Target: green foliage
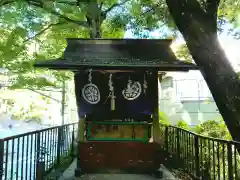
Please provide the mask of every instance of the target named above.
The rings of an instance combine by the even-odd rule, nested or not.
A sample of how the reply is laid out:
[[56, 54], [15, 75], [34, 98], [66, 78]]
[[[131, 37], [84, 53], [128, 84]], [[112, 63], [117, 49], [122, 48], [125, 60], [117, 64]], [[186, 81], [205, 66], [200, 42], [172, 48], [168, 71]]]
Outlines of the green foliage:
[[224, 0], [226, 1], [221, 1], [218, 11], [218, 15], [220, 19], [227, 19], [227, 20], [235, 25], [237, 25], [238, 21], [237, 17], [238, 18], [239, 17], [240, 9], [240, 0]]
[[[180, 134], [181, 141], [179, 145], [183, 151], [180, 151], [180, 155], [183, 159], [182, 160], [187, 162], [187, 164], [183, 163], [186, 168], [190, 168], [187, 165], [196, 163], [194, 148], [198, 148], [199, 156], [199, 163], [202, 168], [203, 172], [203, 179], [211, 179], [215, 178], [217, 173], [223, 174], [229, 180], [228, 173], [228, 147], [227, 149], [228, 143], [224, 142], [219, 143], [219, 141], [212, 139], [212, 140], [199, 136], [198, 140], [199, 144], [198, 146], [195, 146], [195, 135], [190, 135], [189, 132], [184, 132]], [[220, 119], [215, 121], [209, 120], [199, 125], [195, 128], [195, 132], [201, 135], [221, 139], [232, 140], [228, 130], [223, 120], [224, 119]], [[238, 165], [240, 161], [240, 157], [238, 153], [235, 148], [231, 148], [235, 157], [234, 158], [233, 166], [236, 168], [236, 172], [239, 172], [240, 168]], [[168, 138], [170, 139], [168, 148], [170, 153], [176, 155], [174, 151], [170, 151], [175, 148], [176, 148], [176, 144], [171, 142], [176, 137], [174, 133], [169, 133]], [[177, 127], [182, 127], [180, 128], [188, 129], [186, 122], [181, 120], [177, 123]], [[162, 125], [160, 129], [163, 129], [162, 135], [164, 136], [164, 129]], [[185, 152], [188, 152], [186, 157]]]
[[[145, 37], [143, 30], [148, 34], [152, 30], [157, 29], [162, 33], [163, 37], [176, 36], [177, 29], [175, 24], [169, 13], [165, 0], [156, 1], [152, 0], [138, 0], [126, 1], [122, 0], [92, 1], [80, 1], [79, 7], [74, 1], [56, 1], [52, 0], [46, 1], [27, 1], [11, 1], [5, 0], [4, 4], [9, 1], [9, 5], [0, 4], [1, 11], [0, 12], [0, 32], [2, 35], [0, 42], [0, 67], [6, 67], [18, 76], [16, 84], [13, 85], [12, 88], [27, 88], [32, 87], [41, 89], [47, 86], [53, 87], [57, 87], [62, 78], [70, 78], [67, 72], [61, 73], [53, 71], [52, 76], [56, 78], [54, 83], [46, 79], [36, 76], [36, 73], [45, 74], [46, 70], [34, 70], [33, 65], [34, 61], [42, 61], [61, 57], [66, 44], [65, 38], [89, 38], [91, 29], [85, 22], [87, 16], [93, 19], [105, 11], [107, 11], [106, 17], [101, 15], [102, 21], [100, 24], [103, 38], [123, 38], [126, 29], [130, 29], [141, 37]], [[221, 1], [219, 9], [219, 20], [225, 19], [233, 23], [238, 22], [240, 2], [232, 0]], [[181, 58], [191, 62], [192, 60], [186, 47], [181, 47], [176, 54]], [[37, 43], [37, 52], [30, 52], [30, 51]], [[102, 9], [96, 8], [101, 7]]]
[[[176, 29], [176, 27], [172, 19], [168, 10], [167, 5], [164, 0], [157, 1], [151, 0], [142, 0], [138, 1], [136, 0], [132, 0], [131, 3], [130, 11], [132, 16], [131, 15], [132, 18], [130, 23], [132, 28], [134, 29], [136, 33], [143, 29], [150, 30], [159, 29], [157, 28], [162, 27], [165, 25], [170, 29]], [[167, 23], [167, 24], [164, 23], [168, 22]]]
[[199, 125], [195, 128], [195, 132], [202, 135], [211, 137], [224, 139], [229, 140], [231, 140], [232, 139], [227, 127], [223, 119], [218, 120], [220, 121], [209, 120]]
[[192, 57], [185, 43], [184, 45], [182, 45], [179, 47], [178, 48], [176, 52], [176, 56], [181, 60], [182, 60], [192, 63], [193, 61]]
[[[83, 22], [86, 20], [86, 16], [92, 18], [99, 15], [95, 8], [94, 1], [81, 1], [79, 6], [70, 1], [60, 2], [52, 0], [48, 1], [36, 1], [35, 3], [23, 1], [13, 1], [9, 5], [1, 6], [4, 4], [0, 4], [1, 11], [0, 12], [0, 31], [3, 36], [0, 41], [0, 67], [4, 67], [7, 68], [17, 76], [17, 78], [11, 89], [26, 88], [45, 89], [45, 87], [58, 87], [62, 80], [72, 78], [69, 72], [60, 72], [45, 70], [35, 70], [33, 67], [34, 62], [57, 58], [61, 57], [66, 45], [66, 38], [86, 38], [90, 37], [91, 28]], [[102, 11], [109, 11], [106, 17], [101, 24], [102, 37], [109, 38], [123, 38], [125, 31], [125, 27], [129, 20], [128, 16], [124, 9], [119, 5], [114, 8], [110, 8], [119, 1], [113, 0], [109, 0], [107, 1], [97, 1], [102, 8]], [[51, 79], [55, 78], [54, 82], [47, 77], [43, 78], [39, 74], [49, 75]], [[122, 11], [122, 15], [121, 16], [117, 13], [112, 12]], [[124, 1], [120, 2], [124, 6]]]
[[167, 116], [164, 112], [160, 111], [159, 112], [159, 122], [166, 125], [170, 125], [170, 122]]
[[185, 122], [187, 121], [181, 120], [177, 122], [176, 126], [184, 129], [189, 130], [191, 129], [187, 123]]

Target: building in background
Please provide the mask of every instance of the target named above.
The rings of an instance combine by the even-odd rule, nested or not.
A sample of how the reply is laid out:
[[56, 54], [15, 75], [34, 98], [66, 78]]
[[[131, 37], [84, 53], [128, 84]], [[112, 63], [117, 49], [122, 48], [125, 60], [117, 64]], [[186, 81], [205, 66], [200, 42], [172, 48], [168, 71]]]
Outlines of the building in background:
[[[209, 120], [218, 120], [222, 118], [214, 101], [210, 91], [203, 77], [199, 71], [191, 71], [184, 73], [174, 72], [170, 72], [166, 74], [162, 81], [159, 85], [159, 101], [160, 111], [165, 113], [168, 118], [172, 124], [176, 124], [180, 120], [184, 120], [190, 125], [194, 126], [202, 122]], [[239, 51], [240, 41], [232, 37], [226, 33], [222, 33], [219, 37], [220, 44], [221, 44], [231, 64], [236, 72], [240, 72], [240, 55]], [[179, 47], [184, 44], [184, 40], [181, 38], [172, 43], [172, 49], [175, 53]]]
[[187, 122], [190, 126], [194, 126], [208, 120], [220, 120], [221, 116], [215, 103], [210, 91], [201, 74], [199, 71], [190, 71], [185, 73], [173, 72], [168, 73], [164, 76], [162, 81], [159, 85], [159, 105], [160, 111], [164, 113], [168, 118], [171, 124], [176, 124], [179, 120], [183, 120]]

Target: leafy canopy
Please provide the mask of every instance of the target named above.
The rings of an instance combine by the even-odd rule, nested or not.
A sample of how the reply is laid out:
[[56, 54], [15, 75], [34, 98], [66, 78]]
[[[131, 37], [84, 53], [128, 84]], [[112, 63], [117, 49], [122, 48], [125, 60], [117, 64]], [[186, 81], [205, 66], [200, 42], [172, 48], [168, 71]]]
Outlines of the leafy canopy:
[[[87, 38], [92, 36], [99, 25], [102, 37], [123, 38], [126, 30], [131, 30], [139, 37], [149, 37], [149, 32], [153, 30], [158, 30], [162, 35], [162, 37], [167, 37], [176, 38], [180, 35], [172, 18], [171, 17], [165, 0], [160, 0], [156, 1], [152, 0], [88, 0], [81, 1], [73, 0], [50, 0], [46, 1], [30, 0], [5, 0], [0, 2], [0, 32], [2, 36], [0, 43], [0, 67], [8, 68], [13, 73], [17, 76], [17, 81], [12, 88], [21, 88], [29, 87], [42, 88], [47, 86], [52, 87], [59, 87], [61, 80], [73, 77], [69, 72], [59, 72], [47, 70], [35, 70], [32, 65], [35, 61], [51, 59], [60, 57], [66, 45], [65, 38]], [[222, 0], [218, 10], [218, 21], [219, 33], [224, 24], [230, 23], [234, 26], [229, 29], [229, 32], [237, 36], [236, 28], [239, 24], [240, 18], [239, 12], [240, 6], [240, 0]], [[183, 46], [176, 54], [181, 58], [191, 61], [187, 48]], [[206, 10], [205, 4], [205, 0], [193, 0], [189, 3], [199, 2], [203, 10]], [[53, 77], [50, 81], [47, 77]]]

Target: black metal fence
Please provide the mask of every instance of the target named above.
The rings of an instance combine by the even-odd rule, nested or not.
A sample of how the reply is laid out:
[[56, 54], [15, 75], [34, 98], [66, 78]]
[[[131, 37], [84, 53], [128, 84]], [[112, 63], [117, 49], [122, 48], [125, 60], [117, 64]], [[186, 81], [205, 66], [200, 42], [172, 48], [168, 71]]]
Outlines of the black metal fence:
[[[0, 180], [35, 180], [50, 179], [45, 176], [55, 169], [59, 168], [61, 165], [70, 164], [73, 159], [74, 148], [76, 133], [78, 128], [76, 123], [72, 123], [74, 124], [69, 124], [40, 130], [10, 137], [5, 138], [0, 140]], [[60, 171], [59, 173], [55, 173], [55, 177], [51, 177], [51, 179], [55, 179], [60, 175]]]
[[161, 131], [161, 143], [162, 147], [168, 152], [168, 158], [166, 162], [170, 163], [169, 165], [176, 168], [180, 168], [196, 179], [211, 180], [240, 180], [240, 157], [239, 153], [240, 147], [240, 142], [230, 141], [219, 139], [202, 136], [178, 127], [162, 125], [161, 123], [160, 127]]

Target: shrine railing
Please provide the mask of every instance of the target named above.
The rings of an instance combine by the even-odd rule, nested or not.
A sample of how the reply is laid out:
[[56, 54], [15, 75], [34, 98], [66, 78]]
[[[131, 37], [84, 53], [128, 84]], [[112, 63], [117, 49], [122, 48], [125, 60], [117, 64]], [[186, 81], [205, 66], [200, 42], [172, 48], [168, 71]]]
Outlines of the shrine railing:
[[197, 179], [216, 180], [240, 180], [240, 157], [239, 153], [240, 147], [240, 142], [230, 141], [219, 139], [202, 136], [187, 130], [173, 126], [169, 126], [161, 124], [160, 126], [161, 132], [161, 142], [162, 148], [166, 150], [167, 154], [166, 162], [171, 167], [178, 168], [184, 171], [188, 174]]
[[54, 177], [48, 177], [47, 175], [54, 170], [58, 169], [62, 166], [68, 166], [72, 162], [73, 158], [76, 133], [78, 128], [76, 123], [61, 126], [53, 127], [14, 136], [5, 138], [0, 140], [0, 180], [4, 179], [5, 180], [30, 180], [34, 179], [38, 180], [47, 179], [57, 179], [57, 177], [61, 175], [61, 172], [57, 171], [54, 173]]

